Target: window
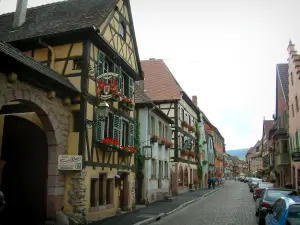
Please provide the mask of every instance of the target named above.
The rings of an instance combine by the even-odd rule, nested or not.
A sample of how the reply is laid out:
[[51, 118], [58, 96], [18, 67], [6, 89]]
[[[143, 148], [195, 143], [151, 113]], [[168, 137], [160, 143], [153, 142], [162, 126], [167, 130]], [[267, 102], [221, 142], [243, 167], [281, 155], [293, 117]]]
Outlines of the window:
[[108, 73], [109, 71], [109, 64], [106, 60], [103, 64], [103, 73]]
[[105, 203], [105, 195], [104, 182], [106, 181], [105, 178], [106, 174], [100, 174], [99, 177], [99, 185], [98, 190], [99, 196], [98, 201], [99, 199], [99, 205], [104, 205]]
[[91, 179], [90, 192], [90, 206], [93, 207], [97, 207], [98, 203], [97, 201], [98, 191], [98, 179]]
[[297, 96], [295, 96], [296, 110], [298, 113], [299, 111], [299, 107], [298, 100]]
[[113, 197], [112, 199], [113, 195], [113, 179], [107, 179], [106, 186], [106, 204], [113, 204]]
[[121, 140], [121, 145], [124, 146], [128, 146], [129, 144], [129, 129], [128, 122], [124, 120], [122, 120], [122, 125], [121, 129], [122, 127], [121, 133], [122, 131], [121, 135], [122, 133]]
[[73, 60], [73, 70], [81, 70], [83, 67], [83, 62], [82, 58], [76, 58], [74, 59]]
[[162, 125], [161, 121], [159, 121], [159, 137], [163, 138], [163, 123]]
[[119, 23], [119, 28], [118, 32], [119, 34], [122, 38], [124, 41], [126, 38], [126, 28], [123, 22]]
[[292, 103], [292, 115], [294, 118], [294, 105]]
[[291, 83], [293, 86], [293, 75], [292, 71], [290, 75], [291, 77]]
[[156, 178], [156, 163], [155, 159], [152, 159], [151, 164], [151, 178], [154, 179]]
[[111, 113], [110, 112], [108, 116], [105, 120], [105, 126], [104, 133], [104, 137], [108, 137], [112, 138], [113, 136], [113, 123], [114, 115]]
[[155, 125], [156, 121], [154, 117], [152, 115], [151, 117], [151, 130], [152, 132], [151, 133], [152, 135], [155, 134], [156, 130], [155, 132]]
[[164, 178], [168, 178], [168, 163], [166, 160], [164, 163]]
[[282, 143], [282, 152], [284, 153], [288, 152], [288, 144], [287, 140], [283, 140]]
[[73, 132], [80, 132], [80, 111], [78, 110], [79, 111], [74, 111], [72, 112], [73, 116]]
[[192, 125], [191, 116], [190, 115], [188, 116], [189, 124], [191, 127]]
[[164, 127], [164, 138], [168, 139], [169, 138], [168, 135], [168, 127], [166, 124]]

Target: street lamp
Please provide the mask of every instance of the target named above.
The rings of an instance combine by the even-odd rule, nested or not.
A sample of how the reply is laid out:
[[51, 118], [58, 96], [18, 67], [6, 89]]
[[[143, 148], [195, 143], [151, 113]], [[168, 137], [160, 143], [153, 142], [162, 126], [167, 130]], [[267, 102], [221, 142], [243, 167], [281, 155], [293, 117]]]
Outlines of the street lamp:
[[105, 120], [106, 117], [107, 119], [109, 112], [109, 105], [106, 101], [102, 101], [102, 103], [101, 101], [97, 107], [97, 115], [98, 115], [100, 120]]

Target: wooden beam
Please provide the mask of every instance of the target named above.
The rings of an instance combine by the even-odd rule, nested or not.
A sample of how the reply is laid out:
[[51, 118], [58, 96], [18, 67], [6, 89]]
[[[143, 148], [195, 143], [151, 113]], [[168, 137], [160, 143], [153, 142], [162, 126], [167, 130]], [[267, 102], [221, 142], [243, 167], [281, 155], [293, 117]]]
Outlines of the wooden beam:
[[171, 103], [167, 113], [167, 116], [169, 116], [170, 111], [173, 104], [174, 103]]
[[65, 63], [62, 71], [62, 75], [64, 75], [69, 61], [70, 60], [70, 56], [73, 48], [73, 42], [70, 47], [68, 52], [67, 59], [66, 58]]

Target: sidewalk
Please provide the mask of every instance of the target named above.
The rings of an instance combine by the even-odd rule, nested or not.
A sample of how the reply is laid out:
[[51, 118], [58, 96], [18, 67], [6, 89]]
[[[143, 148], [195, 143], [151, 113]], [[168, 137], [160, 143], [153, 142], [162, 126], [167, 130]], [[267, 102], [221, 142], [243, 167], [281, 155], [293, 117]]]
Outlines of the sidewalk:
[[209, 189], [203, 189], [195, 191], [191, 191], [178, 196], [173, 196], [176, 198], [171, 202], [156, 202], [148, 205], [147, 207], [136, 210], [136, 211], [117, 216], [111, 217], [100, 221], [96, 221], [89, 224], [93, 225], [132, 225], [141, 221], [146, 220], [152, 217], [158, 216], [160, 214], [165, 214], [169, 212], [174, 210], [179, 207], [183, 204], [193, 200], [195, 200], [206, 194], [207, 194], [218, 189], [218, 185], [215, 190]]

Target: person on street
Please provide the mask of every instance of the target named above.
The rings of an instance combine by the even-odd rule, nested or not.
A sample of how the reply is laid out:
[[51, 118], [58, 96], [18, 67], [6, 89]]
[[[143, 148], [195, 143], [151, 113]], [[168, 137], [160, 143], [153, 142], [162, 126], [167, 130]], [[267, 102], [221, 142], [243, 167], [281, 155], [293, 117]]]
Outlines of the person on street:
[[218, 178], [218, 185], [220, 188], [221, 180], [220, 175]]
[[214, 177], [212, 177], [211, 180], [213, 189], [215, 189], [216, 178]]
[[210, 190], [211, 187], [211, 178], [209, 176], [208, 181], [208, 186]]

